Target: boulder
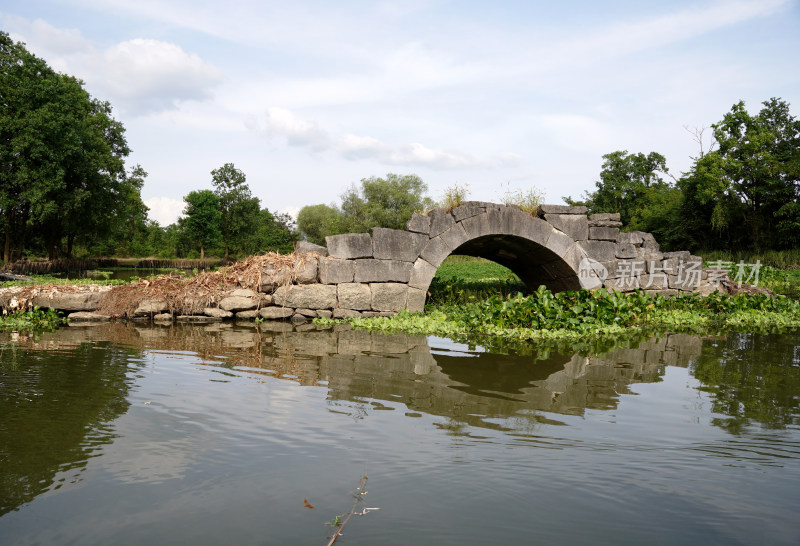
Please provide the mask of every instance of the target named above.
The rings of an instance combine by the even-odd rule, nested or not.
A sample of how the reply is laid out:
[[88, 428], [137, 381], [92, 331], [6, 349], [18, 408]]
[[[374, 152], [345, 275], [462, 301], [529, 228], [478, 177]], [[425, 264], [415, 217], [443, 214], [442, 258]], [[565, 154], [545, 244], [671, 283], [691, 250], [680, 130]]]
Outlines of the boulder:
[[234, 313], [242, 311], [257, 309], [258, 303], [254, 297], [234, 296], [229, 296], [219, 301], [219, 308], [225, 311]]

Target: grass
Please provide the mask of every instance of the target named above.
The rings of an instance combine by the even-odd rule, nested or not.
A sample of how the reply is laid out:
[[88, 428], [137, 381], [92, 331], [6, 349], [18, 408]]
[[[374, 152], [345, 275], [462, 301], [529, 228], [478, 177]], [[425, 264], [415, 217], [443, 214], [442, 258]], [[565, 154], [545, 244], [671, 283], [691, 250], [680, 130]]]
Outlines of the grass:
[[33, 281], [0, 281], [0, 288], [4, 287], [19, 286], [25, 286], [51, 284], [62, 285], [118, 285], [125, 284], [130, 281], [126, 281], [111, 279], [99, 279], [91, 278], [69, 279], [47, 275], [30, 275]]

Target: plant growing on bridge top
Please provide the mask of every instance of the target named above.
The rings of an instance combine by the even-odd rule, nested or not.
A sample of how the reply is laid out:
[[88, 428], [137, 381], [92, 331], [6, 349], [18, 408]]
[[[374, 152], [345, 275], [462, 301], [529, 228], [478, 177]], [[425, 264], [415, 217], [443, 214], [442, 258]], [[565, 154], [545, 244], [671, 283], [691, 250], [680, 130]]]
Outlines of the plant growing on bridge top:
[[441, 199], [440, 206], [448, 212], [462, 204], [470, 193], [469, 186], [468, 184], [462, 185], [456, 183], [445, 188], [442, 200]]
[[506, 190], [501, 200], [506, 206], [514, 205], [519, 207], [533, 216], [537, 216], [538, 207], [543, 203], [544, 193], [540, 190], [536, 188], [531, 188], [527, 190], [517, 189], [512, 190], [509, 182], [506, 186]]

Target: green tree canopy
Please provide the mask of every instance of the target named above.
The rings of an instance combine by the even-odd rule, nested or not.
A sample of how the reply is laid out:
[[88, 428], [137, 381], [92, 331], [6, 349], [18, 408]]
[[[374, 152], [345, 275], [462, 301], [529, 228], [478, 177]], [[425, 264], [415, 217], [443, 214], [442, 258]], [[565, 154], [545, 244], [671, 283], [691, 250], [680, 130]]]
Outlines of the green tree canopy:
[[384, 227], [398, 229], [403, 229], [415, 210], [420, 210], [433, 205], [432, 200], [425, 195], [429, 187], [417, 175], [399, 175], [390, 173], [384, 178], [373, 177], [362, 179], [360, 190], [353, 185], [341, 198], [342, 224], [339, 228], [341, 232], [366, 232], [373, 227]]
[[73, 77], [56, 73], [42, 60], [28, 52], [22, 43], [15, 43], [6, 33], [0, 32], [0, 176], [0, 212], [4, 237], [3, 260], [11, 260], [14, 246], [20, 254], [27, 242], [40, 239], [52, 259], [66, 241], [66, 254], [71, 254], [73, 240], [107, 230], [132, 209], [126, 199], [141, 201], [125, 172], [124, 159], [129, 153], [122, 124], [112, 118], [110, 104], [91, 97], [83, 88], [83, 83]]
[[219, 199], [215, 193], [210, 190], [191, 191], [184, 199], [186, 203], [184, 225], [184, 232], [189, 240], [199, 248], [201, 261], [205, 259], [205, 249], [220, 244], [222, 235], [221, 224], [222, 218]]
[[325, 237], [338, 232], [338, 227], [342, 220], [342, 213], [335, 207], [323, 204], [304, 206], [299, 212], [297, 218], [297, 226], [307, 241], [320, 245], [326, 245]]
[[224, 257], [227, 261], [231, 249], [238, 254], [250, 253], [252, 245], [253, 235], [257, 230], [261, 208], [259, 199], [252, 196], [251, 190], [247, 184], [244, 172], [236, 168], [233, 163], [226, 163], [221, 167], [211, 171], [214, 192], [219, 199], [222, 237], [225, 253]]

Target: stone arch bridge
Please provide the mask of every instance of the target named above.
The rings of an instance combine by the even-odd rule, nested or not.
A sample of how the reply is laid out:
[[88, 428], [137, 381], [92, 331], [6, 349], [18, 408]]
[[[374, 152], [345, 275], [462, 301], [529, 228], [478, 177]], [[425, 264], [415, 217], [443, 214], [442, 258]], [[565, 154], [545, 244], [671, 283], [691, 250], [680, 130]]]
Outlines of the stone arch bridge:
[[543, 285], [553, 291], [603, 287], [621, 291], [643, 290], [668, 294], [701, 290], [707, 275], [702, 269], [702, 259], [687, 252], [661, 253], [653, 235], [643, 232], [620, 233], [620, 214], [595, 214], [588, 217], [586, 206], [541, 205], [535, 217], [516, 206], [482, 202], [467, 202], [451, 210], [438, 208], [426, 214], [414, 214], [404, 230], [374, 228], [371, 233], [345, 234], [326, 237], [327, 248], [303, 243], [298, 246], [298, 252], [319, 252], [314, 274], [298, 274], [294, 285], [279, 287], [266, 272], [261, 289], [267, 292], [274, 286], [274, 303], [287, 307], [332, 309], [334, 316], [392, 313], [404, 308], [413, 312], [423, 310], [428, 288], [438, 267], [448, 255], [455, 254], [483, 257], [509, 267], [531, 290]]

